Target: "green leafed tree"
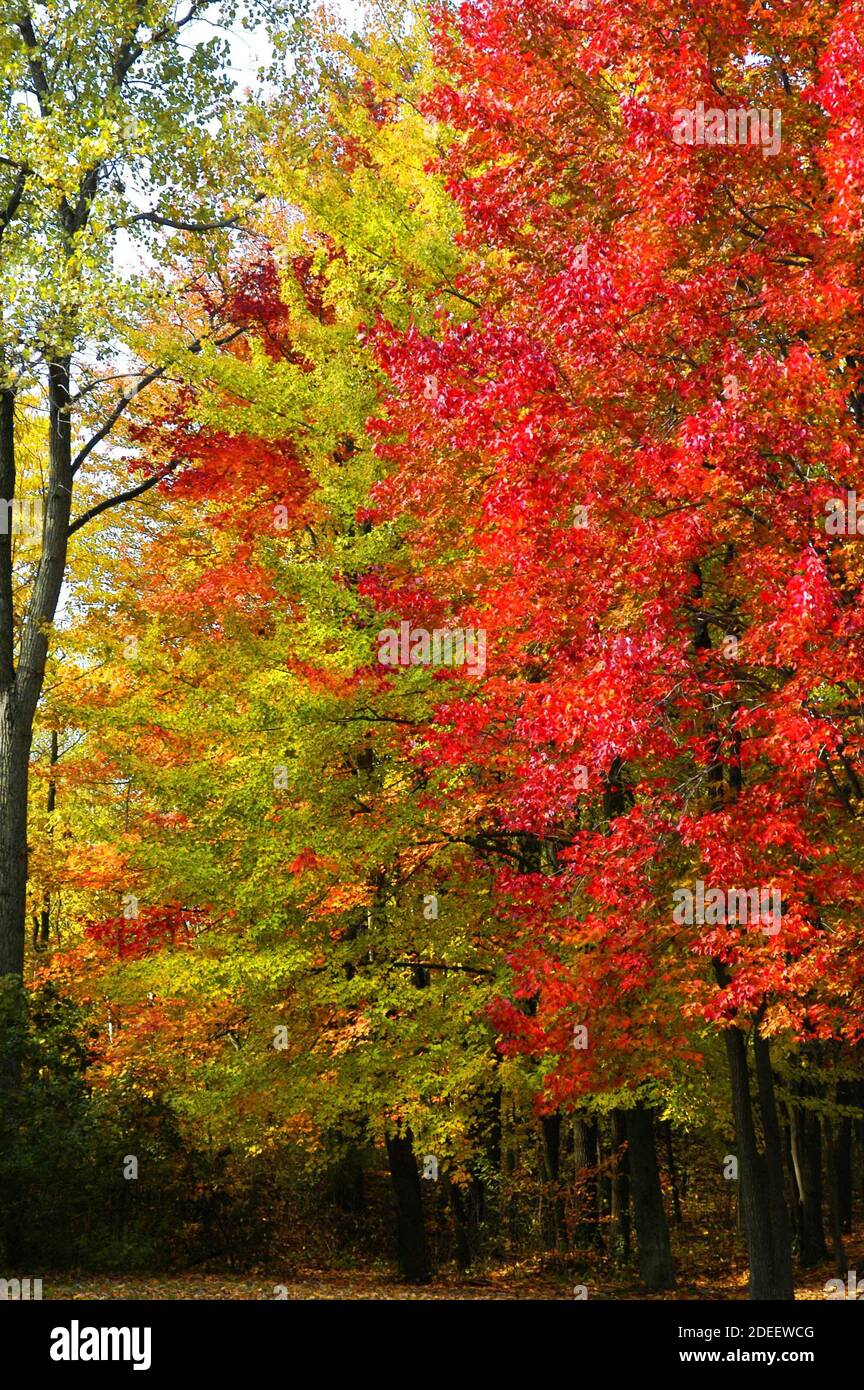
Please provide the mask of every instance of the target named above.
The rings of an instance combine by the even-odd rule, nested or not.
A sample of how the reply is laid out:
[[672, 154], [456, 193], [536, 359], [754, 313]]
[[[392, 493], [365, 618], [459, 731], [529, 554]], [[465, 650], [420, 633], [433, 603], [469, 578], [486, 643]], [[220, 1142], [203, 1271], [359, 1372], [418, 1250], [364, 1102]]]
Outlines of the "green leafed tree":
[[[96, 515], [135, 499], [172, 470], [171, 459], [155, 471], [146, 467], [119, 483], [111, 443], [150, 385], [207, 362], [238, 328], [223, 319], [217, 302], [192, 322], [177, 317], [177, 268], [194, 248], [195, 267], [219, 268], [256, 200], [254, 122], [231, 77], [226, 27], [239, 24], [236, 4], [201, 0], [53, 0], [37, 4], [5, 0], [0, 8], [0, 806], [0, 976], [23, 971], [27, 866], [27, 791], [33, 720], [42, 689], [51, 631], [63, 590], [69, 542]], [[45, 419], [43, 454], [33, 472], [41, 486], [24, 499], [19, 493], [18, 440], [34, 411]], [[245, 7], [246, 23], [269, 26], [276, 53], [284, 50], [301, 0], [268, 0]], [[160, 317], [172, 330], [151, 336], [146, 329]], [[83, 483], [86, 503], [75, 504]], [[21, 535], [36, 543], [22, 548]]]

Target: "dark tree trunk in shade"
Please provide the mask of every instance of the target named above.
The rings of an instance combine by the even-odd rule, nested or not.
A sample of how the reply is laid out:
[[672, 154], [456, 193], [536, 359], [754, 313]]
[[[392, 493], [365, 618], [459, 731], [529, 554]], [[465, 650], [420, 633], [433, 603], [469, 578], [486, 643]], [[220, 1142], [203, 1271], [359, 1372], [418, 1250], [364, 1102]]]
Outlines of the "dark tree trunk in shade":
[[864, 1083], [857, 1081], [849, 1083], [850, 1102], [855, 1105], [859, 1113], [852, 1121], [853, 1133], [853, 1142], [857, 1149], [857, 1180], [854, 1160], [853, 1164], [853, 1193], [856, 1186], [859, 1196], [864, 1200]]
[[333, 1180], [333, 1200], [340, 1211], [347, 1215], [360, 1215], [366, 1210], [363, 1164], [359, 1153], [351, 1152], [336, 1167]]
[[[612, 1181], [611, 1158], [611, 1138], [607, 1150], [606, 1137], [607, 1126], [598, 1118], [597, 1160], [598, 1168], [598, 1212], [601, 1230], [607, 1228], [612, 1218]], [[611, 1124], [608, 1128], [611, 1136]]]
[[792, 1106], [790, 1118], [792, 1151], [798, 1196], [797, 1223], [799, 1263], [803, 1269], [817, 1264], [826, 1257], [827, 1251], [822, 1218], [822, 1153], [821, 1132], [818, 1116], [802, 1106]]
[[600, 1196], [597, 1172], [598, 1162], [598, 1124], [596, 1118], [588, 1119], [577, 1115], [573, 1121], [574, 1163], [575, 1177], [578, 1187], [578, 1200], [579, 1214], [574, 1231], [574, 1243], [581, 1247], [600, 1244], [599, 1207]]
[[[19, 1087], [22, 1067], [23, 1042], [29, 1022], [28, 998], [23, 985], [13, 980], [5, 980], [0, 988], [0, 1109], [0, 1154], [5, 1155], [9, 1153], [21, 1130], [24, 1115]], [[19, 1175], [14, 1175], [9, 1164], [0, 1164], [0, 1268], [13, 1270], [28, 1257], [27, 1222]]]
[[560, 1110], [542, 1118], [543, 1157], [548, 1196], [543, 1205], [544, 1215], [544, 1240], [548, 1249], [565, 1250], [567, 1243], [565, 1206], [560, 1184], [561, 1144], [561, 1119]]
[[792, 1266], [791, 1222], [785, 1195], [782, 1143], [769, 1041], [762, 1037], [757, 1026], [753, 1032], [753, 1041], [758, 1095], [764, 1141], [765, 1169], [767, 1178], [769, 1219], [771, 1227], [773, 1254], [778, 1286], [789, 1290], [782, 1297], [794, 1298]]
[[[853, 1118], [847, 1115], [839, 1118], [836, 1129], [836, 1153], [838, 1200], [838, 1211], [841, 1233], [850, 1234], [852, 1224], [853, 1180]], [[837, 1100], [840, 1105], [849, 1106], [854, 1104], [854, 1094], [852, 1086], [847, 1081], [840, 1081], [837, 1090]]]
[[664, 1138], [667, 1170], [669, 1177], [675, 1224], [680, 1226], [683, 1220], [677, 1170], [674, 1149], [673, 1135], [671, 1123], [667, 1120], [663, 1124], [663, 1132]]
[[[488, 1201], [490, 1194], [486, 1182], [478, 1177], [479, 1194], [478, 1219], [489, 1227], [489, 1234], [496, 1242], [500, 1235], [500, 1190], [503, 1173], [503, 1157], [502, 1142], [503, 1120], [502, 1114], [503, 1094], [501, 1086], [496, 1084], [491, 1088], [482, 1110], [479, 1140], [481, 1146], [485, 1151], [489, 1170], [492, 1201]], [[496, 1056], [496, 1068], [499, 1060]]]
[[674, 1280], [668, 1227], [663, 1203], [657, 1159], [652, 1111], [639, 1102], [634, 1108], [626, 1112], [626, 1129], [640, 1275], [649, 1291], [659, 1291], [674, 1288]]
[[[754, 1300], [790, 1300], [794, 1297], [788, 1240], [775, 1249], [776, 1223], [773, 1219], [769, 1197], [767, 1164], [757, 1145], [747, 1061], [746, 1034], [734, 1025], [725, 1030], [724, 1037], [727, 1055], [739, 1164], [740, 1206], [749, 1259], [749, 1299]], [[779, 1129], [775, 1108], [776, 1140], [779, 1147]], [[782, 1195], [782, 1173], [779, 1187]], [[722, 971], [717, 975], [723, 983]]]
[[524, 1205], [518, 1185], [518, 1176], [522, 1159], [521, 1151], [522, 1147], [519, 1134], [509, 1134], [502, 1153], [502, 1181], [504, 1192], [502, 1199], [502, 1222], [505, 1250], [512, 1251], [518, 1247], [526, 1228]]
[[449, 1183], [450, 1206], [453, 1218], [455, 1262], [464, 1273], [470, 1268], [472, 1261], [471, 1221], [470, 1212], [470, 1199], [456, 1183]]
[[[465, 1205], [467, 1209], [469, 1236], [473, 1259], [482, 1252], [497, 1257], [504, 1255], [501, 1240], [501, 1192], [503, 1177], [502, 1156], [502, 1109], [503, 1095], [501, 1087], [496, 1083], [478, 1095], [476, 1108], [470, 1131], [472, 1141], [478, 1154], [482, 1155], [483, 1161], [478, 1167], [480, 1171], [472, 1173], [472, 1182]], [[500, 1060], [496, 1055], [496, 1069]]]
[[430, 1272], [419, 1174], [413, 1148], [412, 1136], [409, 1130], [404, 1136], [387, 1137], [386, 1145], [396, 1209], [397, 1225], [397, 1258], [401, 1277], [408, 1283], [426, 1283], [430, 1277]]
[[625, 1261], [629, 1259], [631, 1250], [630, 1184], [629, 1173], [629, 1158], [626, 1145], [626, 1113], [616, 1108], [612, 1113], [612, 1135], [613, 1165], [611, 1187], [611, 1213], [615, 1251]]
[[793, 1257], [797, 1258], [800, 1242], [800, 1218], [798, 1196], [798, 1182], [795, 1159], [793, 1151], [792, 1109], [787, 1100], [782, 1107], [782, 1120], [781, 1127], [786, 1180], [786, 1188], [792, 1228], [793, 1246]]
[[826, 1161], [829, 1225], [832, 1255], [836, 1274], [845, 1278], [848, 1268], [848, 1261], [846, 1257], [842, 1235], [841, 1201], [838, 1156], [838, 1123], [826, 1116], [822, 1121]]
[[[32, 736], [32, 717], [22, 711], [15, 690], [0, 691], [0, 823], [0, 975], [10, 974], [20, 979], [23, 975], [27, 869], [27, 820], [30, 748]], [[14, 1065], [7, 1072], [14, 1087], [17, 1076]]]

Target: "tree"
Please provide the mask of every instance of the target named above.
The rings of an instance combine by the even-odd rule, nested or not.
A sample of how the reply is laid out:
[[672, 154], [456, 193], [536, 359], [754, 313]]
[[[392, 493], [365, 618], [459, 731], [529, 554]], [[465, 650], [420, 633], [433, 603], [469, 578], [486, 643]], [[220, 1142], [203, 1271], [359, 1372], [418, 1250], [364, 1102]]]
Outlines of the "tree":
[[[74, 514], [73, 494], [87, 467], [99, 470], [115, 429], [153, 383], [188, 364], [204, 362], [239, 330], [224, 335], [217, 305], [193, 330], [171, 334], [153, 350], [147, 340], [145, 316], [169, 303], [159, 270], [171, 255], [165, 235], [175, 231], [196, 238], [209, 264], [218, 264], [252, 202], [245, 122], [228, 76], [226, 44], [217, 38], [201, 36], [201, 24], [234, 19], [234, 4], [129, 0], [71, 6], [55, 0], [37, 7], [8, 5], [0, 26], [0, 436], [0, 758], [0, 976], [23, 972], [26, 905], [28, 775], [34, 716], [42, 688], [51, 629], [60, 599], [70, 541], [93, 517], [134, 499], [159, 483], [176, 465], [170, 459], [154, 474], [141, 459], [139, 478]], [[25, 514], [16, 491], [21, 411], [35, 404], [47, 420], [40, 496]], [[26, 529], [39, 535], [39, 549], [22, 612], [16, 609], [13, 535]], [[120, 274], [116, 260], [120, 246], [140, 246], [149, 264], [144, 272]], [[287, 3], [255, 6], [252, 15], [288, 18], [294, 11]]]
[[[471, 851], [448, 840], [447, 781], [435, 797], [392, 732], [407, 728], [431, 683], [422, 672], [409, 695], [386, 689], [374, 664], [374, 605], [358, 592], [358, 575], [399, 539], [370, 535], [358, 516], [372, 481], [365, 422], [380, 400], [382, 377], [362, 326], [382, 313], [405, 325], [413, 313], [434, 324], [432, 300], [450, 292], [457, 215], [426, 165], [435, 150], [435, 132], [414, 107], [423, 73], [405, 72], [405, 48], [379, 33], [362, 46], [336, 48], [344, 68], [312, 95], [312, 130], [299, 139], [308, 99], [296, 94], [292, 122], [270, 152], [277, 186], [295, 210], [289, 225], [268, 209], [280, 273], [269, 253], [229, 269], [229, 294], [214, 276], [197, 293], [220, 295], [247, 332], [211, 364], [211, 384], [161, 393], [139, 439], [151, 459], [186, 461], [146, 505], [154, 527], [136, 543], [121, 515], [96, 573], [72, 565], [87, 618], [67, 642], [73, 657], [54, 700], [58, 718], [98, 733], [98, 766], [87, 744], [65, 763], [67, 796], [85, 799], [90, 775], [117, 787], [116, 818], [106, 827], [105, 807], [78, 815], [109, 839], [66, 865], [65, 890], [90, 893], [86, 939], [56, 957], [51, 970], [91, 998], [98, 980], [112, 1011], [106, 1070], [143, 1060], [210, 1125], [256, 1146], [281, 1144], [287, 1124], [316, 1125], [322, 1147], [337, 1133], [383, 1143], [391, 1167], [405, 1277], [425, 1277], [415, 1143], [439, 1156], [443, 1182], [466, 1183], [477, 1146], [474, 1118], [495, 1067], [484, 1007], [489, 995], [488, 925], [466, 884]], [[196, 1069], [186, 1069], [163, 1045], [178, 1010], [196, 1041]], [[138, 639], [135, 663], [126, 661], [115, 630], [119, 614]], [[132, 923], [116, 907], [130, 891], [140, 900]], [[127, 573], [127, 553], [135, 550], [148, 579]], [[321, 120], [340, 138], [319, 150]], [[286, 1030], [286, 1047], [274, 1048], [274, 1029]], [[230, 1030], [220, 1006], [229, 987]], [[412, 43], [422, 61], [422, 32]]]
[[[403, 520], [410, 544], [375, 588], [395, 606], [417, 587], [453, 621], [486, 626], [490, 670], [484, 683], [446, 706], [427, 731], [428, 757], [453, 760], [489, 795], [486, 834], [516, 861], [500, 883], [521, 919], [515, 1002], [503, 1012], [517, 1040], [547, 1032], [553, 1077], [585, 1089], [587, 1061], [561, 1047], [568, 1007], [580, 1000], [605, 1045], [595, 1068], [634, 1044], [643, 1067], [671, 1021], [661, 997], [724, 1031], [738, 1135], [753, 1298], [791, 1298], [790, 1244], [771, 1049], [821, 1036], [857, 1045], [861, 1012], [850, 1018], [842, 1001], [861, 992], [855, 945], [862, 886], [853, 830], [861, 792], [861, 568], [847, 515], [861, 469], [860, 311], [851, 288], [860, 276], [860, 203], [841, 173], [861, 104], [853, 5], [811, 20], [737, 5], [709, 17], [687, 5], [670, 18], [650, 4], [612, 19], [607, 8], [550, 3], [463, 5], [455, 18], [442, 12], [438, 60], [450, 73], [427, 108], [460, 131], [444, 162], [474, 258], [458, 288], [484, 305], [474, 322], [435, 335], [381, 333], [381, 361], [396, 385], [381, 425], [381, 453], [393, 470], [377, 491], [376, 522]], [[774, 894], [774, 929], [757, 914], [674, 915], [674, 905], [704, 888], [724, 900], [744, 883]], [[775, 126], [753, 135], [752, 111], [770, 113]], [[439, 391], [427, 404], [419, 383], [433, 372]], [[709, 110], [713, 134], [685, 125]], [[613, 799], [623, 800], [612, 825], [603, 825]]]
[[[860, 470], [860, 205], [844, 177], [861, 108], [853, 5], [834, 12], [662, 11], [649, 0], [622, 15], [557, 0], [469, 3], [438, 15], [436, 85], [416, 31], [352, 44], [337, 38], [299, 75], [268, 153], [275, 202], [262, 212], [276, 250], [199, 283], [183, 312], [247, 330], [184, 391], [165, 390], [138, 440], [170, 473], [145, 585], [124, 576], [119, 604], [144, 657], [133, 679], [110, 650], [109, 612], [78, 632], [109, 793], [103, 862], [75, 882], [94, 899], [84, 944], [54, 964], [88, 991], [94, 978], [127, 1017], [103, 1064], [128, 1065], [139, 1049], [189, 1110], [279, 1144], [291, 1125], [325, 1147], [369, 1137], [389, 1149], [406, 1267], [426, 1275], [415, 1152], [428, 1145], [458, 1186], [480, 1169], [479, 1111], [498, 1107], [492, 1162], [501, 1165], [501, 1094], [512, 1100], [546, 1170], [546, 1239], [563, 1246], [568, 1215], [560, 1195], [569, 1117], [577, 1168], [601, 1168], [598, 1135], [610, 1111], [617, 1207], [631, 1190], [643, 1277], [656, 1289], [673, 1278], [652, 1112], [692, 1119], [696, 1069], [710, 1106], [725, 1054], [753, 1298], [791, 1298], [790, 1219], [784, 1196], [782, 1106], [789, 1105], [802, 1225], [821, 1204], [801, 1163], [801, 1111], [826, 1152], [834, 1258], [843, 1261], [837, 1121], [862, 1038], [860, 801], [863, 589], [854, 493]], [[403, 627], [485, 634], [483, 670], [381, 663], [374, 634]], [[131, 929], [113, 901], [131, 874], [151, 902]], [[194, 1021], [194, 1044], [173, 1058], [172, 1009]], [[595, 1219], [604, 1179], [593, 1176]]]

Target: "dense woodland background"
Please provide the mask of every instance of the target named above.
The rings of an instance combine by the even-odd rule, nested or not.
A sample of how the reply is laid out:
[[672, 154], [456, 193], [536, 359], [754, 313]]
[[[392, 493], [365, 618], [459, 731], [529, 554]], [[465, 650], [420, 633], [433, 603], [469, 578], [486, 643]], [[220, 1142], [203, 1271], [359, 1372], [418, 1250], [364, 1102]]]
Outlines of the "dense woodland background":
[[[44, 1276], [47, 1288], [239, 1290], [350, 1288], [367, 1297], [408, 1285], [543, 1297], [824, 1297], [826, 1281], [864, 1264], [864, 859], [864, 550], [856, 525], [864, 417], [864, 60], [862, 0], [697, 4], [690, 0], [474, 0], [432, 6], [377, 0], [359, 24], [285, 0], [236, 7], [197, 0], [0, 0], [0, 498], [20, 508], [0, 539], [0, 1276]], [[675, 140], [676, 112], [699, 103], [782, 115], [780, 148]], [[485, 666], [380, 663], [379, 633], [418, 629], [485, 633]], [[678, 920], [676, 893], [696, 887], [776, 891], [782, 924]], [[242, 26], [268, 70], [236, 72]], [[838, 497], [850, 528], [825, 526]]]

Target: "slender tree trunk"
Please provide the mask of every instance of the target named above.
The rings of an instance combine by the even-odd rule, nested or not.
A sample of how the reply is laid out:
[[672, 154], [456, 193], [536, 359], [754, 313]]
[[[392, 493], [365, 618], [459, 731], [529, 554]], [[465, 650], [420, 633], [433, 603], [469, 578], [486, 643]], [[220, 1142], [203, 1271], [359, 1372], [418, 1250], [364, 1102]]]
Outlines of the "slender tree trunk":
[[840, 1180], [838, 1159], [837, 1124], [826, 1115], [822, 1122], [826, 1158], [829, 1222], [832, 1252], [836, 1274], [842, 1278], [846, 1276], [848, 1265], [842, 1235]]
[[667, 1221], [663, 1204], [655, 1142], [652, 1112], [640, 1102], [626, 1113], [626, 1128], [640, 1275], [649, 1291], [671, 1289], [675, 1286]]
[[[846, 1234], [851, 1233], [852, 1221], [853, 1177], [852, 1153], [853, 1149], [853, 1125], [851, 1116], [840, 1117], [837, 1125], [836, 1154], [838, 1194], [838, 1211], [841, 1231]], [[854, 1104], [853, 1089], [848, 1081], [838, 1082], [837, 1097], [839, 1103], [846, 1106]]]
[[[0, 390], [0, 502], [3, 506], [5, 520], [0, 529], [0, 689], [6, 690], [14, 681], [14, 635], [15, 629], [12, 558], [13, 544], [11, 517], [11, 506], [15, 496], [16, 487], [15, 416], [15, 392], [8, 387]], [[5, 363], [0, 356], [0, 371], [5, 376]]]
[[400, 1275], [406, 1282], [418, 1284], [428, 1282], [430, 1274], [419, 1173], [414, 1153], [412, 1135], [408, 1130], [404, 1136], [387, 1137], [386, 1143], [392, 1186], [395, 1200], [397, 1221], [397, 1252]]
[[[34, 718], [44, 679], [51, 623], [54, 618], [65, 572], [73, 481], [69, 408], [69, 361], [62, 358], [49, 362], [49, 469], [40, 557], [22, 626], [17, 671], [15, 665], [10, 536], [0, 537], [0, 811], [0, 973], [23, 977], [26, 918], [28, 768]], [[0, 393], [0, 497], [11, 502], [15, 488], [14, 398], [8, 390]]]
[[858, 1194], [864, 1201], [864, 1082], [857, 1081], [850, 1083], [850, 1100], [857, 1108], [859, 1113], [853, 1120], [853, 1135], [857, 1153], [857, 1180], [854, 1160], [853, 1164], [853, 1185], [857, 1188]]
[[515, 1178], [519, 1159], [516, 1135], [511, 1133], [502, 1153], [502, 1228], [505, 1234], [506, 1249], [511, 1252], [518, 1249], [522, 1228], [521, 1205], [517, 1194]]
[[597, 1174], [598, 1158], [598, 1127], [596, 1119], [588, 1120], [579, 1115], [574, 1118], [573, 1129], [575, 1174], [578, 1185], [579, 1214], [574, 1231], [574, 1242], [581, 1246], [595, 1246], [601, 1243], [599, 1219], [599, 1206], [600, 1194]]
[[470, 1219], [468, 1203], [458, 1184], [450, 1182], [449, 1187], [450, 1203], [454, 1225], [454, 1249], [456, 1263], [464, 1273], [470, 1268], [472, 1261], [472, 1249], [470, 1233]]
[[791, 1112], [792, 1149], [798, 1192], [798, 1205], [797, 1222], [800, 1266], [809, 1269], [827, 1256], [822, 1216], [822, 1150], [819, 1120], [812, 1112], [802, 1106], [793, 1106]]
[[[16, 466], [14, 429], [15, 395], [10, 388], [0, 391], [0, 503], [3, 509], [0, 531], [0, 975], [23, 976], [27, 862], [26, 845], [27, 797], [30, 739], [15, 683], [14, 650], [15, 624], [12, 569], [13, 525], [12, 505], [16, 491]], [[17, 1067], [14, 1058], [7, 1055], [2, 1068], [4, 1084], [14, 1083]]]
[[[52, 730], [50, 736], [49, 766], [51, 770], [48, 783], [46, 800], [47, 822], [47, 834], [50, 841], [53, 837], [53, 817], [56, 807], [56, 782], [54, 771], [59, 758], [59, 737], [56, 730]], [[50, 940], [51, 918], [51, 893], [47, 888], [43, 891], [41, 908], [38, 917], [34, 914], [33, 945], [35, 951], [45, 950]]]
[[612, 1113], [613, 1172], [612, 1177], [611, 1212], [613, 1227], [613, 1249], [624, 1261], [629, 1260], [631, 1248], [629, 1158], [626, 1147], [626, 1117], [623, 1111], [616, 1108]]
[[542, 1118], [543, 1155], [546, 1180], [549, 1191], [548, 1199], [544, 1203], [544, 1242], [547, 1249], [565, 1250], [567, 1245], [565, 1210], [563, 1196], [560, 1189], [561, 1131], [561, 1119], [560, 1110]]
[[788, 1106], [789, 1124], [789, 1156], [793, 1171], [795, 1199], [793, 1210], [797, 1247], [796, 1251], [799, 1264], [802, 1263], [802, 1252], [804, 1245], [804, 1196], [806, 1188], [803, 1124], [800, 1108], [792, 1104]]
[[777, 1287], [784, 1290], [780, 1297], [794, 1299], [790, 1219], [785, 1197], [785, 1191], [782, 1144], [769, 1042], [761, 1036], [757, 1025], [753, 1033], [753, 1041], [758, 1094], [764, 1142], [769, 1217]]
[[597, 1132], [598, 1205], [599, 1227], [601, 1231], [611, 1222], [612, 1214], [612, 1176], [611, 1153], [607, 1156], [605, 1142], [605, 1127], [603, 1122], [598, 1119]]
[[0, 694], [0, 855], [0, 975], [23, 977], [27, 870], [27, 809], [30, 750], [32, 731], [13, 686]]
[[[361, 1151], [352, 1148], [343, 1157], [335, 1170], [333, 1182], [333, 1200], [340, 1211], [347, 1215], [358, 1215], [364, 1212], [366, 1208], [364, 1173]], [[337, 1129], [337, 1138], [341, 1137]]]
[[5, 1159], [0, 1164], [0, 1268], [13, 1269], [25, 1260], [27, 1248], [27, 1222], [22, 1200], [19, 1165], [9, 1161], [16, 1147], [20, 1147], [23, 1118], [21, 1087], [21, 1067], [22, 1043], [29, 1021], [29, 999], [20, 981], [13, 975], [7, 975], [0, 983], [0, 1158]]
[[[27, 852], [27, 806], [30, 740], [26, 724], [18, 717], [15, 687], [11, 686], [0, 692], [0, 921], [7, 929], [0, 931], [0, 975], [17, 995], [21, 995], [24, 963], [24, 926], [26, 914]], [[24, 1015], [11, 1009], [13, 999], [10, 993], [4, 1001], [5, 1008], [0, 1028], [0, 1129], [12, 1133], [17, 1125], [22, 1077], [22, 1030], [17, 1025]], [[23, 1246], [18, 1193], [0, 1191], [0, 1245], [4, 1259], [13, 1267], [20, 1258]], [[10, 1139], [4, 1137], [4, 1150]]]
[[[502, 1134], [503, 1122], [502, 1114], [503, 1096], [502, 1088], [496, 1082], [483, 1098], [474, 1137], [477, 1146], [485, 1155], [484, 1177], [475, 1176], [477, 1191], [476, 1213], [477, 1227], [477, 1250], [499, 1257], [503, 1254], [502, 1241], [502, 1192], [504, 1179]], [[496, 1070], [500, 1060], [496, 1054]]]
[[667, 1169], [669, 1177], [675, 1223], [678, 1227], [683, 1223], [683, 1219], [678, 1181], [677, 1168], [675, 1159], [673, 1137], [671, 1122], [667, 1120], [663, 1125], [663, 1129], [665, 1144]]
[[737, 1026], [726, 1028], [724, 1035], [728, 1062], [739, 1165], [740, 1205], [749, 1258], [749, 1299], [754, 1300], [793, 1299], [790, 1259], [785, 1267], [775, 1256], [773, 1226], [768, 1194], [768, 1181], [765, 1161], [757, 1145], [748, 1072], [745, 1034]]

